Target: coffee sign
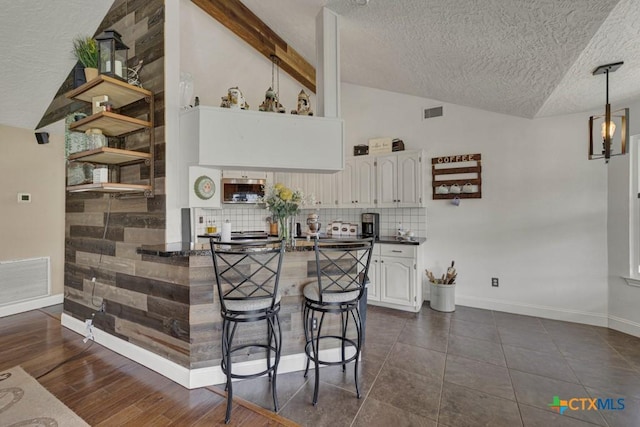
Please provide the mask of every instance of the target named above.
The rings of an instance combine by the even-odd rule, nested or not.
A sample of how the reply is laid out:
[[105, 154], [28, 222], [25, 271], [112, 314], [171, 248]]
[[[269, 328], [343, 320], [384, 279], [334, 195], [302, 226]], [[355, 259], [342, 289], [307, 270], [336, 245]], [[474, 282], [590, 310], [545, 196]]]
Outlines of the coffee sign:
[[439, 157], [432, 159], [432, 164], [445, 164], [458, 162], [475, 161], [481, 161], [481, 154], [465, 154], [463, 155], [459, 155], [445, 156]]

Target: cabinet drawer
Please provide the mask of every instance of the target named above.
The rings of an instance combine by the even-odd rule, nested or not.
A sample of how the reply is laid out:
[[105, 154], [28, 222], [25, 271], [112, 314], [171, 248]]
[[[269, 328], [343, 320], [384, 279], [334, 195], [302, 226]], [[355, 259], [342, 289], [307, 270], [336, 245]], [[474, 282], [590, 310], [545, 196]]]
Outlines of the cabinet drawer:
[[398, 244], [397, 245], [391, 244], [381, 244], [377, 246], [379, 247], [381, 256], [390, 256], [412, 258], [416, 258], [416, 249], [414, 246]]

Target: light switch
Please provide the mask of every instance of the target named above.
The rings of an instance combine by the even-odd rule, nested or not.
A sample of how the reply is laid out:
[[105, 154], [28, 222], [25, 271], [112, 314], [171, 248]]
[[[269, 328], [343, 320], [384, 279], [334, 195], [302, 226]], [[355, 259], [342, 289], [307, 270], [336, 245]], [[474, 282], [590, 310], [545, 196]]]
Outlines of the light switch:
[[18, 203], [31, 203], [31, 194], [29, 193], [18, 193], [17, 195], [17, 199]]

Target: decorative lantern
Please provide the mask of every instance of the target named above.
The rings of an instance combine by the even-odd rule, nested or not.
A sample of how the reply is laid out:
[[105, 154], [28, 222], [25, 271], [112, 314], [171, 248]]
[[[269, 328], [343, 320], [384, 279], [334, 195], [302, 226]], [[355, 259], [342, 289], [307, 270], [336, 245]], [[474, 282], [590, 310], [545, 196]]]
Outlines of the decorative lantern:
[[122, 42], [120, 34], [114, 30], [106, 30], [100, 35], [95, 37], [98, 47], [99, 56], [98, 67], [100, 74], [106, 75], [126, 81], [128, 81], [128, 47]]

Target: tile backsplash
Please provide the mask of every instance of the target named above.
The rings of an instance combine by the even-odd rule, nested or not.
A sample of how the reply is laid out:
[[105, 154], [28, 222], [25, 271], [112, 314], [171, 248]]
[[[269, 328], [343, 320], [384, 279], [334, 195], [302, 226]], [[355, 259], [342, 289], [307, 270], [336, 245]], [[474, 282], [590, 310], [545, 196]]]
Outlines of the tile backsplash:
[[[400, 222], [405, 230], [411, 230], [419, 237], [427, 237], [426, 208], [396, 208], [366, 209], [324, 209], [318, 210], [302, 209], [295, 220], [301, 223], [303, 232], [306, 228], [306, 219], [308, 214], [312, 212], [318, 212], [323, 231], [327, 224], [335, 219], [356, 224], [360, 227], [361, 213], [366, 212], [380, 213], [380, 235], [395, 235]], [[209, 224], [215, 224], [220, 229], [222, 223], [228, 220], [232, 223], [232, 231], [269, 231], [267, 220], [271, 213], [265, 209], [252, 205], [250, 206], [229, 206], [221, 210], [197, 208], [195, 212], [196, 234], [205, 234], [205, 227]]]

